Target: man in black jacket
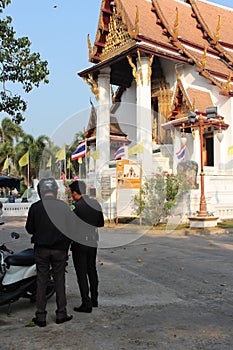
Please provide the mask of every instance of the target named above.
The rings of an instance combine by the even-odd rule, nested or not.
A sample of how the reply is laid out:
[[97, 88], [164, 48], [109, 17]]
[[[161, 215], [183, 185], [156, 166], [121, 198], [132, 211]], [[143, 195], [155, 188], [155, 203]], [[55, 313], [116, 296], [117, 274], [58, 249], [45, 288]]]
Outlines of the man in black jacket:
[[82, 301], [82, 304], [78, 307], [74, 307], [74, 311], [88, 313], [92, 311], [92, 307], [98, 307], [98, 276], [96, 266], [96, 262], [98, 239], [98, 227], [104, 226], [104, 219], [102, 209], [98, 201], [86, 195], [86, 184], [82, 181], [78, 180], [70, 183], [70, 189], [72, 193], [72, 196], [75, 201], [75, 207], [73, 211], [78, 216], [77, 229], [77, 237], [76, 241], [73, 241], [71, 246], [73, 262], [75, 268]]
[[66, 203], [57, 199], [58, 186], [54, 178], [46, 178], [39, 181], [38, 190], [40, 200], [32, 204], [29, 210], [25, 228], [28, 233], [32, 235], [32, 243], [34, 243], [35, 257], [37, 272], [37, 288], [36, 303], [37, 309], [33, 320], [35, 324], [41, 327], [46, 326], [46, 289], [51, 267], [55, 283], [57, 311], [56, 312], [56, 323], [59, 324], [71, 320], [72, 316], [67, 314], [66, 306], [67, 304], [65, 288], [65, 270], [70, 240], [61, 232], [66, 232], [66, 223], [72, 213]]

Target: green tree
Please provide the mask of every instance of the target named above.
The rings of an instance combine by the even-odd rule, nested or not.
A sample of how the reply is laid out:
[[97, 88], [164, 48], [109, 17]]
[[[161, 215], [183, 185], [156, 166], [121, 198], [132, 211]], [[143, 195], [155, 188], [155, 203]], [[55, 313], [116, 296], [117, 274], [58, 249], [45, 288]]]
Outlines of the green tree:
[[[4, 112], [11, 116], [13, 121], [17, 124], [19, 124], [24, 120], [23, 113], [26, 109], [27, 105], [20, 95], [14, 94], [6, 87], [10, 83], [17, 83], [21, 85], [24, 92], [29, 93], [34, 87], [39, 87], [40, 82], [48, 83], [47, 77], [49, 73], [47, 66], [49, 62], [45, 61], [42, 61], [39, 53], [30, 52], [31, 43], [27, 37], [16, 38], [14, 28], [11, 26], [12, 18], [8, 16], [5, 18], [0, 18], [0, 48], [1, 52], [0, 59], [0, 82], [3, 86], [0, 90], [0, 112]], [[12, 1], [8, 0], [0, 0], [0, 13], [2, 13], [4, 8]]]

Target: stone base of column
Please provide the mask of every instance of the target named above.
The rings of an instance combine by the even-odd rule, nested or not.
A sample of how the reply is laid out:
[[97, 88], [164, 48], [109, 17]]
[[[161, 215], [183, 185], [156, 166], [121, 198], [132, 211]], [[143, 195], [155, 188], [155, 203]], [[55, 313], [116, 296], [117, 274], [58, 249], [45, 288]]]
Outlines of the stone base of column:
[[212, 216], [200, 217], [195, 216], [187, 218], [189, 219], [189, 224], [191, 229], [193, 228], [195, 229], [199, 228], [201, 229], [212, 228], [217, 226], [217, 223], [218, 217]]

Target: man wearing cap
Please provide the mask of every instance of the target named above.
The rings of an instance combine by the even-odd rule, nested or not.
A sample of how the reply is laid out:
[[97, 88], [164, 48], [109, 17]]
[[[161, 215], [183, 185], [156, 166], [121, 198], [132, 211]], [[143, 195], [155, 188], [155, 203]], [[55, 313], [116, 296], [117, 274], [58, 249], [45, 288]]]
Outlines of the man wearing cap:
[[56, 298], [57, 309], [56, 312], [56, 323], [59, 324], [72, 320], [72, 315], [67, 314], [66, 306], [67, 304], [65, 288], [65, 271], [67, 260], [67, 254], [71, 240], [64, 235], [67, 228], [66, 221], [70, 221], [71, 211], [66, 203], [57, 199], [58, 187], [55, 178], [46, 178], [39, 181], [38, 188], [38, 192], [40, 200], [32, 204], [29, 211], [25, 227], [28, 233], [32, 235], [32, 243], [34, 243], [35, 257], [37, 272], [37, 288], [36, 303], [37, 309], [33, 321], [38, 327], [46, 327], [46, 302], [47, 304], [46, 293], [47, 283], [49, 279], [50, 269], [52, 268], [53, 277], [55, 282]]

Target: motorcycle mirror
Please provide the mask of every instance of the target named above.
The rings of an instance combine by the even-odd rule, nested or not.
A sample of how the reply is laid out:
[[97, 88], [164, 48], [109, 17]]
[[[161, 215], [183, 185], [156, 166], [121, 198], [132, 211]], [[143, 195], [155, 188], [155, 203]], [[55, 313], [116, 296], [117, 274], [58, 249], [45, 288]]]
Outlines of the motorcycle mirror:
[[17, 239], [20, 237], [19, 233], [13, 232], [12, 231], [11, 236], [12, 238]]

